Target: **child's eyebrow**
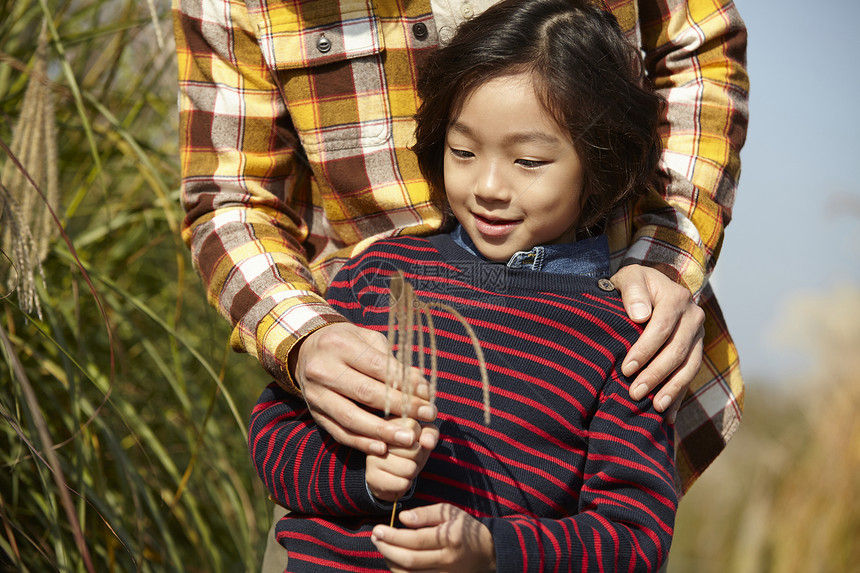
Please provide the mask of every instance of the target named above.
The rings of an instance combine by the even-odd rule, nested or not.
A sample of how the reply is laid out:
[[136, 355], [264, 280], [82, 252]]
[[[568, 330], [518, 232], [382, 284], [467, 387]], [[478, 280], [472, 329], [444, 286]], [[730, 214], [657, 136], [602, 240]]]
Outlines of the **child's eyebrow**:
[[513, 133], [504, 137], [503, 141], [507, 144], [530, 143], [541, 143], [555, 145], [562, 143], [562, 141], [556, 136], [534, 130], [536, 131], [529, 131]]
[[[563, 143], [558, 137], [538, 130], [530, 130], [519, 132], [511, 133], [504, 136], [503, 141], [503, 145], [510, 145], [526, 143], [541, 143], [555, 145]], [[458, 121], [454, 121], [449, 127], [449, 131], [454, 132], [473, 139], [477, 138], [476, 132], [470, 126]]]

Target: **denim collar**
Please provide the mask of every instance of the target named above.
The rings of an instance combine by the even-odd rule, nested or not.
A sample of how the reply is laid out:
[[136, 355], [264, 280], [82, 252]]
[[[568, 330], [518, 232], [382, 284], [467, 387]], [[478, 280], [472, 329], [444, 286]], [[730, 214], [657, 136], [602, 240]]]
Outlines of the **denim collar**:
[[[610, 272], [608, 239], [604, 234], [569, 243], [536, 246], [529, 251], [517, 251], [506, 264], [507, 268], [540, 271], [555, 274], [570, 274], [600, 278], [609, 277]], [[450, 233], [454, 242], [471, 254], [486, 261], [460, 224]]]

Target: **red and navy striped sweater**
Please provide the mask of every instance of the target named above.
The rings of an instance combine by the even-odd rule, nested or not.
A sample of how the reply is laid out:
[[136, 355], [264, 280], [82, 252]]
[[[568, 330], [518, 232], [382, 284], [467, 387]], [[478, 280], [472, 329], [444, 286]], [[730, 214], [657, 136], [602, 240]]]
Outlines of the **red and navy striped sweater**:
[[[343, 267], [326, 294], [331, 305], [354, 323], [383, 332], [387, 329], [390, 278], [400, 268], [420, 299], [444, 302], [462, 313], [480, 340], [490, 377], [492, 422], [484, 427], [480, 374], [470, 339], [453, 316], [443, 310], [433, 310], [438, 360], [437, 422], [442, 436], [404, 507], [447, 502], [461, 507], [486, 524], [494, 536], [498, 571], [654, 571], [665, 560], [670, 546], [677, 500], [673, 479], [673, 431], [647, 397], [637, 402], [628, 398], [629, 380], [620, 373], [622, 358], [642, 330], [627, 318], [617, 292], [601, 290], [598, 279], [508, 268], [479, 260], [455, 244], [448, 234], [426, 238], [406, 237], [378, 242]], [[271, 384], [252, 412], [249, 444], [255, 467], [273, 497], [292, 512], [278, 523], [276, 536], [289, 551], [289, 571], [362, 571], [387, 570], [369, 535], [374, 524], [387, 522], [389, 513], [373, 502], [364, 483], [365, 455], [340, 445], [315, 426], [303, 402]]]

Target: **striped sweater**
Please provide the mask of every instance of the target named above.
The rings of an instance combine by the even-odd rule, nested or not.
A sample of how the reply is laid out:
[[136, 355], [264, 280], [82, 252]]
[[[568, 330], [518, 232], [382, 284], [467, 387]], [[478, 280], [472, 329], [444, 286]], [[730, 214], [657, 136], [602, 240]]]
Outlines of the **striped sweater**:
[[[637, 402], [628, 397], [629, 381], [620, 371], [621, 361], [641, 330], [626, 317], [618, 293], [598, 279], [520, 270], [482, 261], [457, 246], [448, 234], [427, 238], [406, 237], [378, 242], [347, 264], [335, 278], [327, 294], [330, 304], [352, 322], [381, 332], [387, 330], [390, 277], [400, 268], [422, 301], [440, 301], [458, 310], [473, 328], [484, 352], [490, 378], [492, 422], [484, 427], [481, 379], [472, 343], [461, 325], [445, 310], [432, 310], [438, 357], [437, 423], [441, 437], [404, 507], [447, 502], [462, 508], [483, 522], [494, 535], [498, 571], [655, 571], [668, 555], [678, 498], [673, 481], [673, 430], [651, 406], [651, 395]], [[252, 413], [249, 446], [258, 473], [275, 500], [292, 511], [278, 523], [276, 537], [289, 551], [288, 571], [363, 571], [388, 570], [369, 538], [372, 527], [391, 514], [374, 501], [364, 485], [365, 455], [340, 445], [316, 427], [303, 402], [273, 384], [266, 389]]]

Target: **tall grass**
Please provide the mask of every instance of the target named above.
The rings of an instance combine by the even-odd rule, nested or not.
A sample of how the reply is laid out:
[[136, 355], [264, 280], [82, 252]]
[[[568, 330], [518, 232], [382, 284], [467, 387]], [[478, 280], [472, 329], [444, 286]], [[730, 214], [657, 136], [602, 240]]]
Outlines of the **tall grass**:
[[0, 569], [32, 571], [229, 571], [257, 569], [269, 519], [266, 499], [248, 463], [244, 424], [252, 401], [267, 380], [251, 359], [233, 354], [226, 346], [228, 329], [209, 308], [177, 232], [181, 215], [178, 194], [175, 68], [168, 4], [121, 0], [0, 2], [0, 163], [3, 167], [0, 190], [0, 246], [0, 415]]

